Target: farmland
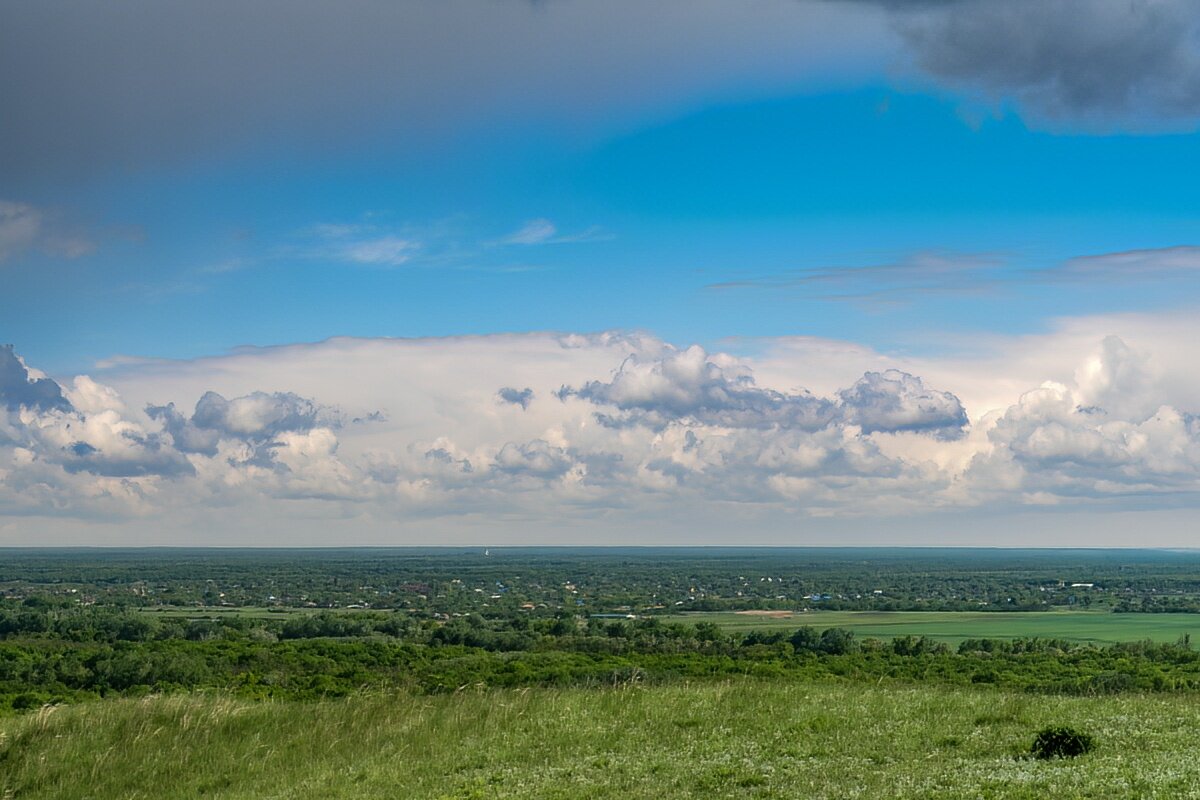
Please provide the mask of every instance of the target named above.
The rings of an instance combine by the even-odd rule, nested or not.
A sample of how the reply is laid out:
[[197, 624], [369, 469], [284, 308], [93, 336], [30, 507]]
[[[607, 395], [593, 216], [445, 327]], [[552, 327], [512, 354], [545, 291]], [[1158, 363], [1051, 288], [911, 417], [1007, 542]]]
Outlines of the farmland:
[[1147, 639], [1157, 642], [1174, 642], [1187, 635], [1200, 642], [1200, 614], [1119, 614], [1100, 612], [1055, 611], [1039, 613], [1013, 612], [918, 612], [817, 611], [813, 612], [775, 612], [768, 614], [728, 612], [694, 612], [675, 615], [666, 619], [688, 623], [711, 622], [731, 633], [744, 633], [754, 630], [774, 630], [791, 631], [804, 625], [821, 629], [835, 627], [850, 630], [860, 637], [887, 639], [899, 636], [924, 636], [956, 646], [967, 639], [988, 638], [1000, 639], [1041, 638], [1086, 643], [1107, 644]]

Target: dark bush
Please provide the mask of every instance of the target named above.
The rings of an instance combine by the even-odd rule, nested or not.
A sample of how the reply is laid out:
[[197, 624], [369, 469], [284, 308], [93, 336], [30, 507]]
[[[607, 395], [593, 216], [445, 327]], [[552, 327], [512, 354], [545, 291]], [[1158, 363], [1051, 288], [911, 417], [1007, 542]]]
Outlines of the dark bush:
[[1031, 747], [1031, 753], [1035, 758], [1042, 759], [1064, 758], [1080, 756], [1089, 752], [1094, 748], [1094, 741], [1091, 735], [1066, 726], [1055, 726], [1046, 728], [1038, 732]]

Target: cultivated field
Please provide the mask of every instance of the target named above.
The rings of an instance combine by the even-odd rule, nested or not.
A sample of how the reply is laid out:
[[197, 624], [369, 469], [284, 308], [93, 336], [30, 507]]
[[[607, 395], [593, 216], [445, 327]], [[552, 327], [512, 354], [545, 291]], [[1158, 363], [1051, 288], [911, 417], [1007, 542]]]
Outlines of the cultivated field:
[[926, 636], [955, 645], [968, 638], [998, 638], [1038, 637], [1107, 644], [1148, 639], [1158, 642], [1174, 642], [1186, 634], [1200, 643], [1200, 614], [1119, 614], [1104, 612], [927, 612], [814, 611], [810, 612], [761, 614], [730, 612], [698, 612], [675, 615], [666, 619], [688, 623], [713, 622], [729, 631], [742, 632], [753, 630], [794, 630], [805, 625], [819, 629], [838, 627], [852, 630], [857, 636], [887, 639], [904, 635]]
[[[587, 690], [534, 689], [425, 696], [378, 694], [314, 703], [251, 703], [214, 695], [181, 695], [95, 702], [0, 719], [0, 796], [18, 799], [213, 798], [686, 798], [1177, 798], [1200, 797], [1200, 699], [1191, 696], [1074, 698], [1015, 695], [983, 690], [814, 685], [737, 681], [726, 684]], [[1042, 762], [1021, 757], [1037, 729], [1048, 724], [1069, 724], [1094, 734], [1099, 749], [1077, 760]]]

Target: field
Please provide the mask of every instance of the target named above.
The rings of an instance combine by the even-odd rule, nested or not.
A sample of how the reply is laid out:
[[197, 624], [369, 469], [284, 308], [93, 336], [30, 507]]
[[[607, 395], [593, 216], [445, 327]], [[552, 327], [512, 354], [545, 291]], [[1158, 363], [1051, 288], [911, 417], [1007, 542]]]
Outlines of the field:
[[[0, 800], [114, 798], [568, 798], [1200, 798], [1200, 654], [1184, 638], [1200, 632], [1200, 560], [1172, 554], [821, 552], [500, 552], [492, 556], [401, 552], [166, 554], [149, 551], [92, 555], [36, 552], [6, 560], [0, 582]], [[1037, 730], [1050, 724], [1070, 724], [1096, 736], [1098, 750], [1077, 760], [1041, 762], [1024, 757]], [[818, 589], [842, 607], [796, 613]], [[1063, 583], [1094, 580], [1084, 612]], [[662, 616], [637, 615], [650, 607], [706, 609]], [[919, 641], [863, 642], [929, 636], [949, 649]], [[992, 641], [958, 651], [967, 638], [1040, 642]], [[984, 601], [1010, 610], [980, 613]], [[820, 635], [792, 637], [803, 626]]]
[[1118, 614], [1102, 612], [926, 612], [819, 611], [815, 612], [761, 614], [729, 612], [700, 612], [675, 615], [666, 619], [689, 623], [712, 622], [731, 632], [746, 632], [752, 630], [794, 630], [805, 625], [819, 629], [839, 627], [854, 631], [857, 636], [885, 639], [907, 635], [926, 636], [955, 645], [968, 638], [1011, 639], [1021, 637], [1053, 638], [1079, 642], [1107, 644], [1148, 639], [1158, 642], [1174, 642], [1187, 633], [1200, 642], [1200, 614]]
[[[931, 687], [900, 688], [736, 681], [722, 684], [593, 690], [540, 689], [463, 693], [426, 697], [381, 693], [314, 703], [249, 703], [218, 695], [175, 695], [79, 704], [0, 720], [0, 796], [17, 799], [152, 798], [464, 798], [963, 798], [1200, 797], [1200, 699], [1191, 696], [1079, 698], [1044, 697]], [[1065, 722], [1094, 734], [1098, 750], [1079, 759], [1043, 763], [1021, 757], [1037, 728]]]

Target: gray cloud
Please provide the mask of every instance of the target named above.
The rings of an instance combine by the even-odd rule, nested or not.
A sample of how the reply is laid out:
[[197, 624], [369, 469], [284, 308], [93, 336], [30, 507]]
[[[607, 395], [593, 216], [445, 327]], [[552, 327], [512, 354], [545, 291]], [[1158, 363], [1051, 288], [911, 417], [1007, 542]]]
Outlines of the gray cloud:
[[945, 251], [919, 251], [891, 262], [854, 266], [823, 266], [800, 268], [780, 273], [738, 278], [711, 284], [707, 288], [714, 291], [762, 290], [803, 292], [806, 297], [832, 301], [861, 300], [877, 301], [902, 299], [921, 294], [975, 294], [986, 291], [1007, 280], [1004, 257], [994, 253], [965, 253]]
[[1098, 280], [1143, 280], [1147, 277], [1168, 278], [1175, 276], [1200, 276], [1200, 246], [1181, 245], [1172, 247], [1140, 249], [1077, 257], [1064, 262], [1052, 277], [1093, 281]]
[[528, 387], [520, 390], [510, 387], [503, 387], [497, 392], [497, 396], [502, 402], [520, 406], [523, 410], [528, 408], [533, 399], [534, 393], [532, 389]]
[[[877, 77], [906, 51], [915, 69], [945, 87], [1013, 106], [1038, 125], [1122, 130], [1193, 125], [1200, 112], [1200, 61], [1196, 47], [1198, 16], [1188, 0], [948, 0], [941, 2], [802, 2], [769, 0], [749, 8], [733, 0], [686, 0], [530, 3], [515, 0], [388, 3], [370, 0], [177, 3], [119, 0], [98, 5], [48, 1], [6, 4], [0, 32], [0, 103], [6, 115], [0, 130], [0, 172], [13, 187], [219, 158], [268, 145], [284, 157], [356, 146], [412, 148], [448, 130], [471, 130], [496, 119], [522, 119], [578, 131], [612, 132], [635, 120], [671, 115], [736, 93], [793, 93], [816, 82]], [[356, 255], [375, 264], [403, 259], [401, 242], [380, 242]], [[537, 242], [547, 234], [545, 225], [517, 239]]]
[[741, 4], [724, 0], [687, 0], [530, 3], [517, 0], [388, 3], [377, 0], [346, 0], [335, 5], [307, 0], [265, 0], [251, 4], [226, 0], [197, 4], [123, 0], [96, 5], [50, 0], [6, 5], [0, 32], [0, 104], [6, 112], [0, 131], [0, 173], [11, 181], [125, 170], [211, 157], [265, 145], [286, 155], [354, 144], [410, 147], [452, 128], [470, 127], [490, 119], [532, 118], [554, 125], [614, 130], [633, 116], [667, 114], [747, 85], [770, 89], [792, 86], [816, 72], [857, 73], [860, 61], [881, 59], [887, 32], [881, 15], [866, 10], [768, 0], [749, 14]]
[[885, 431], [889, 432], [908, 431], [927, 433], [946, 439], [958, 438], [969, 421], [963, 405], [954, 394], [927, 389], [920, 378], [894, 369], [883, 372], [867, 372], [854, 386], [839, 393], [843, 421], [863, 427], [864, 432]]
[[807, 393], [786, 393], [758, 387], [747, 368], [727, 359], [721, 364], [715, 363], [702, 348], [694, 346], [685, 350], [671, 352], [660, 359], [645, 360], [633, 355], [627, 359], [609, 382], [590, 381], [578, 389], [565, 388], [559, 393], [561, 398], [573, 396], [598, 404], [615, 406], [622, 413], [616, 416], [601, 414], [598, 420], [610, 426], [637, 424], [660, 428], [679, 419], [692, 419], [703, 424], [758, 428], [778, 426], [814, 430], [829, 424], [834, 416], [834, 403]]
[[174, 449], [157, 434], [140, 435], [126, 432], [123, 436], [129, 445], [121, 450], [107, 451], [83, 441], [76, 442], [66, 448], [62, 464], [64, 470], [70, 473], [84, 472], [107, 477], [133, 477], [154, 475], [168, 477], [195, 475], [195, 469], [183, 454]]
[[38, 237], [42, 224], [41, 214], [29, 205], [8, 201], [0, 200], [0, 263], [32, 246]]
[[884, 3], [920, 70], [943, 84], [993, 102], [1010, 102], [1036, 126], [1103, 131], [1193, 127], [1200, 116], [1200, 16], [1192, 0], [1004, 0], [950, 0], [946, 2]]
[[[89, 415], [74, 407], [64, 394], [60, 385], [50, 378], [34, 378], [10, 345], [0, 346], [0, 402], [10, 414], [6, 424], [0, 425], [0, 443], [20, 445], [42, 458], [59, 465], [68, 473], [86, 473], [108, 477], [128, 477], [152, 475], [171, 476], [194, 474], [194, 470], [189, 461], [157, 433], [148, 433], [109, 414], [102, 413]], [[23, 408], [38, 415], [28, 423], [19, 415], [11, 413]]]
[[272, 393], [256, 392], [229, 400], [215, 392], [209, 391], [204, 394], [197, 403], [190, 422], [198, 428], [213, 431], [234, 438], [251, 439], [267, 439], [287, 431], [309, 431], [318, 424], [318, 416], [323, 409], [312, 401], [292, 393]]
[[171, 436], [176, 448], [184, 452], [199, 453], [211, 456], [216, 454], [220, 439], [220, 432], [213, 429], [206, 429], [196, 425], [176, 409], [174, 402], [161, 406], [148, 405], [145, 410], [149, 417], [162, 423], [165, 431]]
[[284, 432], [311, 430], [319, 424], [322, 414], [328, 414], [325, 409], [312, 401], [292, 393], [269, 393], [257, 392], [228, 400], [217, 392], [208, 391], [199, 399], [190, 418], [178, 411], [173, 403], [146, 406], [147, 415], [163, 424], [164, 430], [171, 435], [177, 449], [185, 452], [215, 455], [221, 439], [232, 439], [254, 443], [264, 443]]
[[1052, 283], [1102, 284], [1143, 283], [1151, 277], [1159, 281], [1194, 281], [1200, 274], [1200, 246], [1178, 245], [1159, 248], [1147, 248], [1080, 256], [1038, 267], [1021, 266], [1016, 256], [997, 253], [963, 253], [944, 251], [919, 251], [890, 262], [858, 266], [806, 267], [779, 273], [729, 279], [708, 285], [707, 289], [720, 292], [741, 291], [795, 292], [808, 299], [869, 304], [910, 302], [920, 297], [947, 295], [985, 295], [1024, 286]]
[[574, 465], [574, 460], [566, 449], [552, 445], [544, 440], [537, 439], [524, 443], [506, 443], [500, 450], [495, 459], [495, 465], [498, 470], [515, 475], [526, 475], [544, 479], [558, 478], [567, 473]]
[[9, 411], [16, 410], [23, 406], [42, 412], [53, 410], [67, 411], [71, 410], [71, 405], [64, 396], [60, 386], [52, 379], [31, 377], [25, 365], [17, 356], [12, 345], [2, 345], [0, 349], [0, 400]]
[[629, 357], [609, 382], [593, 381], [576, 390], [566, 387], [558, 394], [563, 399], [574, 396], [599, 405], [615, 406], [620, 414], [598, 413], [598, 420], [611, 427], [642, 425], [659, 429], [678, 421], [737, 428], [779, 428], [812, 432], [836, 425], [857, 425], [866, 433], [912, 431], [944, 438], [958, 438], [969, 421], [965, 409], [955, 394], [928, 389], [920, 378], [900, 371], [868, 372], [850, 388], [838, 393], [837, 401], [817, 397], [806, 391], [787, 393], [757, 386], [749, 370], [726, 356], [710, 356], [698, 346], [650, 360]]

